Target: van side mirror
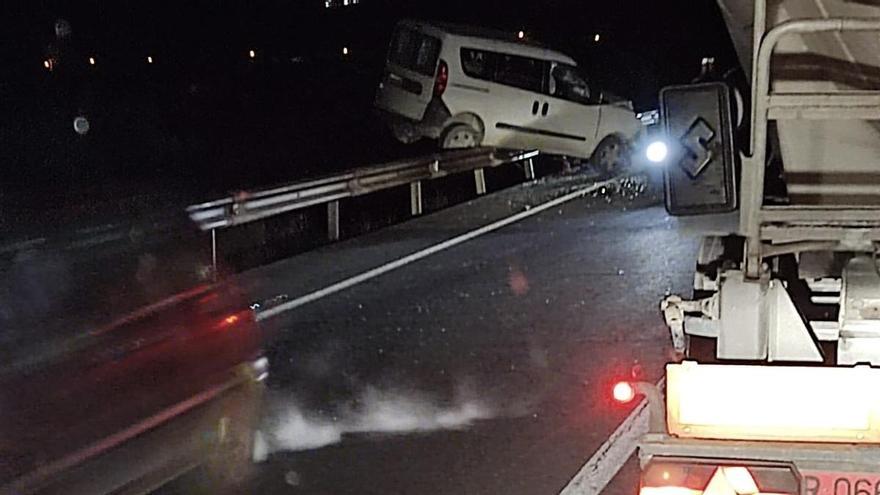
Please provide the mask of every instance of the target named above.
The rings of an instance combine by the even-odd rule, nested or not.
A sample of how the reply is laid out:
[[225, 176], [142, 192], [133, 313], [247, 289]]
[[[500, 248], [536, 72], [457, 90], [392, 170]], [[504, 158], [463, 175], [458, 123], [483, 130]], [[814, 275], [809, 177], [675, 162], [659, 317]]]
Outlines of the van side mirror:
[[665, 203], [667, 211], [673, 215], [692, 215], [733, 212], [738, 206], [736, 179], [737, 154], [733, 134], [729, 88], [725, 83], [713, 82], [699, 84], [665, 87], [660, 92], [660, 111], [663, 130], [669, 151], [664, 170]]

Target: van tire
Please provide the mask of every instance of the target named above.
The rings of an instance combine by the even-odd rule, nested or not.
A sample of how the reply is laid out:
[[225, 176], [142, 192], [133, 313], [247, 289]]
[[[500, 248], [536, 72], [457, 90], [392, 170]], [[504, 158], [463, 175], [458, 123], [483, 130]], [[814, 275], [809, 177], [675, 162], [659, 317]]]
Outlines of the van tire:
[[629, 148], [625, 140], [616, 135], [608, 135], [597, 146], [590, 157], [589, 162], [602, 177], [612, 177], [620, 174], [629, 169], [631, 164]]
[[394, 138], [398, 141], [404, 144], [410, 144], [416, 142], [419, 138], [419, 137], [411, 125], [401, 124], [393, 124], [391, 127], [391, 131]]
[[481, 144], [483, 137], [481, 133], [469, 124], [457, 123], [449, 127], [441, 134], [440, 143], [440, 147], [444, 149], [450, 149], [471, 148], [479, 146]]

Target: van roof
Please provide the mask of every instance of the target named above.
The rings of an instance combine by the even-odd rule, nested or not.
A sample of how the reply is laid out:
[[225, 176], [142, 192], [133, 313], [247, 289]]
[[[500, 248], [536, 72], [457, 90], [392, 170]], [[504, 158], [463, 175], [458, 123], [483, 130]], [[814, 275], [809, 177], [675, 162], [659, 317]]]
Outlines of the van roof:
[[399, 22], [398, 25], [406, 25], [439, 36], [463, 38], [482, 41], [490, 40], [497, 46], [501, 46], [508, 49], [513, 53], [565, 63], [573, 65], [577, 65], [575, 61], [569, 56], [532, 41], [517, 40], [512, 33], [502, 30], [443, 22], [423, 21], [411, 19], [406, 19]]

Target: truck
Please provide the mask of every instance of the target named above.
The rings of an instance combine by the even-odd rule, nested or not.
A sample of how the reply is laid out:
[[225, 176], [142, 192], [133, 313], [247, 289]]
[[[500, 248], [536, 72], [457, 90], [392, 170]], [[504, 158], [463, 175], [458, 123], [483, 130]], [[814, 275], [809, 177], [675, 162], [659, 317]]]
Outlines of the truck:
[[654, 147], [654, 161], [664, 160], [665, 207], [686, 227], [702, 235], [694, 278], [694, 298], [668, 296], [660, 305], [679, 359], [666, 365], [661, 383], [627, 382], [614, 395], [624, 400], [643, 391], [651, 420], [638, 445], [641, 495], [778, 493], [816, 495], [866, 495], [880, 493], [880, 277], [880, 112], [879, 3], [855, 0], [717, 0], [748, 83], [737, 86], [721, 80], [664, 88], [659, 95], [663, 142]]

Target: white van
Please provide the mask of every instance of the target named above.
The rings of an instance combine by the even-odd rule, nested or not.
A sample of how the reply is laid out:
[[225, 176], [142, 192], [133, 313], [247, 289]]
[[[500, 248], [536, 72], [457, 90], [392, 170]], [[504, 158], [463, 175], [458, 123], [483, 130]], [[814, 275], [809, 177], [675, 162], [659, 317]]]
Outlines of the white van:
[[376, 96], [375, 104], [387, 119], [396, 138], [404, 142], [411, 142], [423, 137], [438, 139], [442, 148], [458, 148], [484, 145], [519, 149], [536, 148], [548, 153], [588, 159], [604, 171], [609, 172], [629, 165], [629, 145], [641, 128], [629, 102], [609, 102], [595, 88], [591, 88], [572, 58], [561, 53], [518, 40], [512, 36], [470, 27], [405, 20], [398, 23], [390, 44], [385, 71]]

